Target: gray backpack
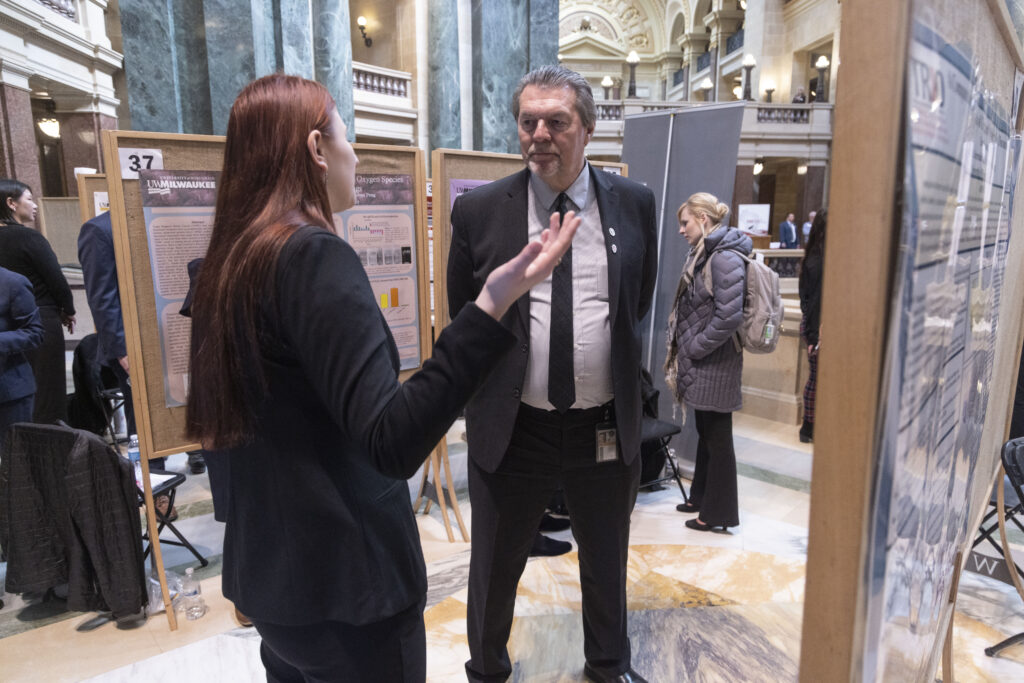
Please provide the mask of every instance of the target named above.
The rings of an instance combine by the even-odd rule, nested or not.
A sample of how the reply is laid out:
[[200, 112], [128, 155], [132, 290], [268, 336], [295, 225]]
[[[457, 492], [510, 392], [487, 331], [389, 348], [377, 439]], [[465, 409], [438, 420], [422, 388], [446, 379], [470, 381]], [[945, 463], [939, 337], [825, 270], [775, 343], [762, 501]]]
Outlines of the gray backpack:
[[[738, 350], [742, 348], [753, 353], [770, 353], [774, 351], [779, 340], [784, 312], [782, 301], [778, 274], [761, 261], [751, 258], [737, 250], [732, 250], [743, 259], [746, 265], [745, 287], [742, 322], [734, 338]], [[712, 292], [711, 258], [718, 252], [713, 252], [708, 258], [703, 270], [704, 285], [708, 292]]]

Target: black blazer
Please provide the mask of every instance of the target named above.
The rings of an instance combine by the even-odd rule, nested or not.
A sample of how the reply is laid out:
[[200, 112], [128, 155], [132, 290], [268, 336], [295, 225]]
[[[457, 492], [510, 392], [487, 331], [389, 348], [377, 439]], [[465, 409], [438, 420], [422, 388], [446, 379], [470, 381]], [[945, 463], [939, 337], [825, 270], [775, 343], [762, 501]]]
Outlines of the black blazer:
[[[431, 359], [402, 385], [398, 381], [399, 355], [361, 263], [352, 248], [331, 232], [306, 226], [290, 237], [279, 255], [272, 292], [265, 299], [258, 360], [266, 374], [266, 393], [252, 392], [256, 429], [249, 443], [222, 451], [230, 459], [228, 504], [224, 545], [223, 592], [246, 615], [272, 623], [293, 625], [332, 620], [358, 625], [379, 621], [413, 605], [426, 594], [425, 568], [406, 482], [446, 432], [485, 373], [511, 346], [513, 336], [488, 315], [472, 305], [438, 337]], [[200, 348], [204, 334], [201, 315], [193, 325], [192, 349]], [[204, 379], [193, 374], [194, 387]], [[206, 260], [203, 269], [219, 266]]]
[[44, 330], [29, 280], [23, 276], [0, 267], [0, 403], [31, 396], [36, 392], [36, 383], [26, 353], [39, 347], [43, 340]]
[[[620, 453], [627, 464], [639, 454], [641, 422], [640, 370], [641, 366], [641, 321], [650, 307], [657, 271], [656, 211], [653, 193], [642, 184], [590, 167], [592, 186], [596, 193], [605, 238], [608, 267], [612, 375]], [[528, 240], [528, 194], [529, 170], [525, 170], [471, 191], [456, 200], [452, 214], [452, 237], [447, 274], [447, 288], [450, 312], [453, 316], [477, 296], [489, 272], [522, 250]], [[525, 294], [502, 320], [516, 336], [516, 350], [502, 358], [466, 408], [469, 455], [486, 471], [493, 472], [498, 469], [510, 441], [519, 404], [529, 353], [529, 294]]]

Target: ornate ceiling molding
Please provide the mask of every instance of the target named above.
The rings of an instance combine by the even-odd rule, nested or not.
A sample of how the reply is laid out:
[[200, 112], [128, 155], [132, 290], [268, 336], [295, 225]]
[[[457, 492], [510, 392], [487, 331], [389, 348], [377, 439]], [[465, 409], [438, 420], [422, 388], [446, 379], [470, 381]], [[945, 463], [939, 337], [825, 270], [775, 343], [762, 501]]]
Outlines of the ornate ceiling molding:
[[567, 41], [592, 32], [619, 43], [624, 51], [634, 50], [651, 56], [664, 51], [667, 43], [664, 26], [665, 22], [665, 6], [663, 2], [653, 2], [649, 0], [560, 0], [560, 41]]

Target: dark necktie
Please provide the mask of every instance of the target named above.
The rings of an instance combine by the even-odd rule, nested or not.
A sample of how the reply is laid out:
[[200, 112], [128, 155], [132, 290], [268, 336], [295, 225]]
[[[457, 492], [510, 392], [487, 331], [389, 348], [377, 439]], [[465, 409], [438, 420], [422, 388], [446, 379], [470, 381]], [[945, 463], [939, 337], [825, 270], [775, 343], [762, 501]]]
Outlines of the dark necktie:
[[[548, 394], [548, 399], [558, 412], [563, 413], [570, 408], [575, 401], [573, 345], [572, 251], [570, 247], [554, 270], [552, 275]], [[556, 201], [556, 207], [562, 219], [568, 210], [568, 196], [564, 193], [560, 193]]]

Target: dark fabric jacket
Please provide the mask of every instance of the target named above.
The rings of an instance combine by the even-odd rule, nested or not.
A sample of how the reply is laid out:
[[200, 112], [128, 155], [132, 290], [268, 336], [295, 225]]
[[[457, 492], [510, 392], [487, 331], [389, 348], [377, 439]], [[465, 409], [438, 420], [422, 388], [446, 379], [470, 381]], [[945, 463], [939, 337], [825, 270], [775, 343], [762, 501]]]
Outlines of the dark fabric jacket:
[[[260, 339], [260, 359], [268, 381], [264, 397], [256, 406], [256, 430], [248, 444], [220, 451], [230, 459], [228, 505], [224, 547], [223, 592], [248, 617], [286, 626], [330, 620], [363, 625], [385, 619], [422, 600], [426, 590], [425, 566], [406, 481], [443, 436], [485, 374], [511, 346], [512, 335], [476, 306], [470, 306], [438, 337], [431, 359], [402, 385], [397, 380], [400, 356], [355, 250], [334, 234], [315, 227], [304, 227], [290, 237], [279, 255], [272, 297], [268, 296]], [[192, 349], [199, 348], [206, 333], [202, 316], [194, 317]], [[218, 267], [207, 259], [202, 268]], [[193, 387], [203, 380], [193, 375]]]
[[6, 592], [15, 593], [37, 591], [68, 583], [68, 608], [77, 611], [112, 611], [115, 617], [135, 615], [148, 600], [142, 553], [141, 526], [133, 467], [92, 433], [65, 427], [22, 423], [12, 429], [8, 452], [0, 463], [0, 540], [7, 554]]
[[36, 348], [43, 342], [44, 329], [28, 278], [0, 267], [0, 404], [35, 394], [36, 384], [26, 353]]
[[[639, 183], [589, 167], [605, 236], [608, 276], [612, 377], [619, 445], [624, 463], [629, 464], [639, 455], [642, 413], [640, 380], [641, 348], [640, 322], [650, 307], [657, 271], [656, 211], [653, 192]], [[457, 198], [452, 213], [452, 240], [447, 271], [447, 289], [450, 312], [454, 314], [477, 296], [491, 271], [520, 252], [528, 241], [528, 169], [520, 172], [488, 184]], [[503, 357], [466, 409], [469, 456], [487, 472], [495, 472], [504, 457], [513, 431], [529, 356], [529, 294], [525, 295], [504, 315], [503, 322], [516, 336], [516, 351]]]
[[52, 306], [69, 316], [75, 314], [72, 292], [62, 272], [53, 249], [43, 235], [35, 230], [17, 223], [2, 223], [0, 227], [0, 266], [25, 276], [32, 284], [37, 306]]
[[803, 318], [802, 323], [803, 334], [808, 345], [818, 345], [819, 338], [823, 266], [823, 252], [821, 248], [807, 253], [803, 261], [799, 281], [799, 296]]
[[[745, 279], [745, 263], [736, 251], [749, 255], [752, 244], [750, 237], [733, 228], [720, 228], [705, 238], [705, 259], [696, 264], [693, 282], [680, 298], [677, 309], [675, 334], [678, 351], [677, 370], [677, 398], [690, 408], [720, 412], [732, 412], [742, 408], [741, 380], [743, 359], [742, 351], [737, 349], [732, 339], [742, 322]], [[705, 289], [704, 270], [710, 258], [713, 293]]]
[[100, 364], [110, 365], [126, 355], [124, 328], [119, 293], [110, 212], [105, 212], [82, 224], [78, 242], [78, 254], [82, 269], [88, 303], [98, 335], [97, 359]]

